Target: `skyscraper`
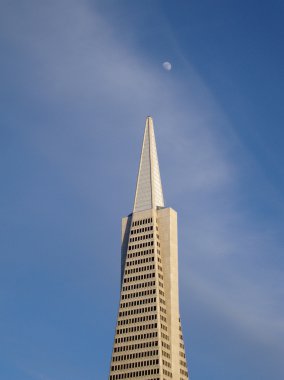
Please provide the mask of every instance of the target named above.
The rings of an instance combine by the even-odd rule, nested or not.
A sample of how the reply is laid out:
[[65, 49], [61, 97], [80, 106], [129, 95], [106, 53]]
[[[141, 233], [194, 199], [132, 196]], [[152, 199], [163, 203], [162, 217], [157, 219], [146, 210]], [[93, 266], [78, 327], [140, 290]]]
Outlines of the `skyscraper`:
[[121, 278], [120, 302], [111, 364], [109, 380], [128, 379], [151, 380], [188, 380], [188, 374], [179, 311], [178, 278], [178, 256], [177, 213], [173, 209], [165, 207], [152, 118], [147, 116], [140, 161], [133, 211], [129, 216], [122, 219]]

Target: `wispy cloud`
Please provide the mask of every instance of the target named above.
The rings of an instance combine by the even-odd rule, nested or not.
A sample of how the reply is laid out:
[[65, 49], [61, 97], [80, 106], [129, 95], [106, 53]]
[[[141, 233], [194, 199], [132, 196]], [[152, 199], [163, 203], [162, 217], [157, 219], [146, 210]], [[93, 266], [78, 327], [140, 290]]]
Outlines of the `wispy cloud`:
[[45, 374], [42, 373], [37, 371], [31, 370], [27, 371], [25, 371], [30, 377], [31, 375], [31, 379], [38, 380], [55, 380]]
[[[34, 76], [36, 82], [29, 91], [58, 115], [58, 107], [70, 109], [71, 116], [57, 119], [53, 126], [43, 123], [41, 128], [32, 127], [27, 130], [34, 145], [46, 158], [61, 168], [62, 173], [89, 202], [99, 202], [94, 190], [98, 185], [95, 180], [108, 172], [119, 185], [119, 191], [126, 187], [133, 187], [137, 164], [128, 159], [138, 146], [128, 147], [131, 140], [136, 141], [146, 115], [152, 113], [157, 126], [158, 146], [167, 202], [182, 211], [181, 222], [181, 275], [184, 280], [184, 286], [198, 295], [202, 301], [220, 312], [237, 329], [242, 329], [254, 340], [264, 344], [268, 341], [283, 350], [284, 324], [282, 268], [268, 263], [270, 255], [278, 255], [282, 248], [280, 229], [277, 222], [266, 221], [264, 217], [258, 218], [248, 210], [250, 186], [250, 181], [256, 181], [266, 189], [268, 208], [272, 199], [276, 200], [276, 204], [280, 203], [254, 159], [234, 133], [234, 128], [202, 79], [187, 61], [185, 67], [187, 75], [186, 81], [173, 69], [170, 76], [131, 46], [122, 41], [111, 24], [85, 1], [60, 1], [60, 10], [56, 2], [38, 7], [34, 1], [33, 13], [29, 14], [31, 8], [22, 5], [21, 13], [8, 4], [15, 23], [14, 34], [8, 36], [10, 42], [23, 48], [37, 67]], [[107, 197], [111, 199], [110, 189], [104, 188]], [[50, 380], [39, 374], [37, 379]], [[125, 183], [119, 183], [122, 174]], [[121, 174], [119, 168], [125, 168], [125, 172]], [[76, 175], [69, 167], [76, 168]], [[114, 208], [109, 202], [105, 207]], [[95, 147], [100, 153], [92, 152]], [[105, 149], [101, 149], [101, 144], [105, 144]], [[61, 147], [64, 140], [64, 153]]]
[[[57, 4], [35, 7], [31, 15], [31, 8], [24, 6], [19, 13], [11, 6], [11, 12], [15, 18], [14, 35], [10, 37], [14, 43], [20, 44], [37, 62], [39, 84], [43, 100], [76, 108], [80, 117], [87, 108], [88, 114], [79, 125], [73, 122], [68, 128], [71, 135], [78, 129], [84, 137], [84, 142], [106, 128], [106, 123], [112, 123], [112, 132], [115, 139], [122, 134], [126, 137], [137, 133], [142, 124], [141, 117], [151, 110], [156, 117], [158, 140], [161, 156], [162, 176], [168, 179], [165, 191], [173, 201], [178, 196], [182, 201], [176, 202], [179, 207], [184, 207], [195, 217], [190, 223], [195, 235], [190, 237], [192, 249], [190, 255], [202, 255], [197, 269], [202, 272], [202, 265], [206, 266], [206, 260], [221, 260], [224, 255], [234, 255], [234, 260], [245, 251], [249, 254], [264, 255], [269, 246], [266, 242], [265, 226], [259, 226], [258, 220], [248, 221], [246, 210], [240, 205], [238, 193], [246, 190], [241, 182], [245, 160], [253, 165], [252, 157], [237, 138], [230, 123], [222, 109], [218, 105], [206, 85], [187, 61], [187, 73], [191, 87], [189, 91], [173, 71], [170, 79], [146, 57], [141, 55], [131, 46], [125, 45], [115, 33], [115, 29], [85, 2], [60, 2], [59, 13]], [[246, 308], [242, 311], [240, 301], [238, 309], [238, 321], [246, 318], [258, 320], [259, 310], [269, 308], [268, 302], [261, 302], [262, 298], [271, 296], [267, 287], [269, 281], [262, 285], [262, 276], [255, 275], [251, 282], [248, 273], [244, 274], [243, 287], [239, 287], [240, 275], [237, 270], [224, 262], [231, 279], [237, 277], [238, 296], [246, 298], [252, 290], [254, 302], [249, 305], [253, 310], [248, 314]], [[231, 287], [221, 288], [214, 278], [205, 283], [201, 273], [195, 273], [196, 288], [205, 295], [205, 289], [215, 289], [214, 294], [229, 294], [235, 284], [233, 279]], [[52, 136], [52, 149], [45, 139], [51, 136], [49, 125], [40, 148], [60, 165], [62, 157], [60, 136], [58, 148]], [[126, 165], [127, 155], [108, 158], [112, 161], [118, 159], [122, 168]], [[69, 142], [66, 160], [72, 160], [72, 141]], [[91, 166], [82, 174], [84, 183], [92, 170]], [[280, 243], [272, 238], [269, 242], [277, 251]], [[271, 318], [270, 313], [264, 312], [261, 319], [268, 318], [267, 324]], [[86, 159], [81, 151], [75, 160]], [[282, 321], [274, 325], [282, 329]], [[272, 270], [270, 279], [275, 279], [275, 274]], [[66, 16], [62, 21], [63, 10]], [[140, 127], [136, 125], [138, 118]]]

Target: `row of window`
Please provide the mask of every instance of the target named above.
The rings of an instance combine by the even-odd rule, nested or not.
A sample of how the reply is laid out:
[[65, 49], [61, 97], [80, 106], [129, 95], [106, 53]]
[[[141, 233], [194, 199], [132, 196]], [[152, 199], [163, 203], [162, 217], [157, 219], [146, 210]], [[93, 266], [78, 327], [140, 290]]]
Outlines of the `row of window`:
[[128, 302], [124, 302], [120, 304], [120, 308], [125, 308], [132, 307], [140, 305], [149, 304], [147, 303], [152, 303], [156, 302], [156, 297], [152, 297], [154, 298], [149, 298], [136, 300]]
[[126, 275], [140, 272], [147, 271], [155, 269], [155, 265], [149, 265], [147, 266], [137, 267], [130, 269], [125, 269], [124, 275]]
[[111, 366], [111, 370], [113, 371], [117, 371], [130, 369], [137, 368], [153, 366], [155, 366], [159, 364], [159, 359], [154, 359], [150, 360], [137, 362], [128, 363], [116, 365]]
[[146, 315], [139, 317], [129, 319], [119, 320], [118, 321], [118, 326], [127, 325], [134, 323], [139, 323], [157, 319], [157, 314], [153, 314], [149, 315]]
[[143, 296], [156, 294], [156, 289], [147, 289], [149, 290], [141, 291], [133, 293], [122, 294], [121, 297], [122, 300], [127, 299], [139, 297], [143, 297]]
[[171, 378], [172, 378], [172, 373], [165, 369], [163, 369], [163, 374]]
[[[124, 309], [125, 308], [132, 307], [140, 305], [144, 305], [148, 303], [156, 302], [156, 297], [152, 297], [154, 298], [150, 298], [138, 299], [133, 301], [127, 302], [121, 302], [120, 304], [120, 308]], [[161, 304], [166, 305], [166, 304], [165, 300], [160, 297], [159, 299]], [[182, 339], [182, 335], [180, 335], [181, 340]], [[165, 312], [165, 309], [163, 309], [163, 312]]]
[[[155, 245], [153, 241], [148, 241], [150, 242], [146, 242], [133, 245], [129, 245], [128, 248], [129, 251], [138, 249], [147, 247]], [[159, 245], [158, 241], [157, 244], [158, 245]]]
[[148, 219], [137, 220], [132, 222], [132, 226], [136, 226], [145, 224], [152, 223], [153, 221], [153, 219], [151, 218], [146, 218]]
[[152, 347], [157, 347], [158, 345], [158, 341], [146, 341], [148, 342], [143, 342], [130, 345], [125, 345], [117, 347], [114, 347], [114, 352], [122, 352], [134, 350], [138, 350], [147, 348]]
[[154, 253], [154, 249], [149, 249], [147, 250], [140, 251], [129, 253], [128, 252], [127, 257], [130, 258], [138, 257], [147, 255], [152, 254]]
[[[133, 373], [129, 373], [119, 374], [111, 375], [109, 378], [109, 380], [115, 380], [122, 379], [135, 378], [135, 374], [139, 373], [140, 372], [137, 372]], [[149, 374], [146, 375], [151, 376], [151, 378], [146, 379], [149, 380], [161, 380], [161, 378], [160, 377], [156, 378], [157, 377], [152, 377], [154, 374], [149, 375]], [[151, 371], [150, 369], [149, 372]], [[162, 379], [165, 380], [167, 379]], [[179, 379], [182, 380], [184, 379]], [[143, 370], [142, 372], [144, 372]]]
[[182, 369], [180, 369], [180, 374], [185, 375], [183, 376], [188, 376], [188, 372]]
[[167, 320], [165, 316], [161, 315], [160, 316], [161, 321], [167, 322]]
[[167, 326], [166, 326], [162, 324], [161, 325], [161, 329], [165, 330], [166, 332], [167, 330]]
[[[133, 376], [133, 373], [125, 373], [127, 374], [122, 374], [110, 375], [109, 380], [110, 380], [127, 379], [131, 377], [131, 378], [135, 377], [135, 372]], [[156, 378], [151, 377], [153, 376], [153, 375], [147, 380], [161, 380], [159, 376], [159, 378], [154, 377]], [[179, 380], [183, 380], [182, 378]], [[167, 379], [162, 379], [165, 380]], [[137, 371], [136, 373], [138, 373]], [[122, 377], [119, 377], [120, 376]]]
[[153, 351], [145, 351], [128, 354], [124, 355], [114, 356], [112, 359], [113, 362], [117, 362], [122, 361], [135, 359], [145, 357], [153, 357], [157, 355], [158, 355], [159, 350], [155, 350]]
[[[155, 286], [155, 281], [150, 281], [148, 282], [140, 283], [128, 285], [126, 286], [125, 284], [122, 288], [122, 291], [127, 291], [137, 289], [149, 287]], [[163, 284], [161, 283], [159, 282], [159, 284]]]
[[170, 354], [163, 350], [162, 351], [162, 355], [168, 358], [169, 360], [171, 356], [170, 355]]
[[162, 347], [166, 348], [166, 349], [170, 350], [170, 345], [167, 343], [163, 341], [162, 342]]
[[152, 323], [154, 324], [142, 325], [134, 326], [125, 328], [117, 329], [116, 332], [117, 335], [124, 334], [133, 333], [133, 332], [149, 330], [156, 328], [157, 328], [157, 323]]
[[153, 278], [155, 277], [155, 272], [151, 273], [149, 273], [136, 276], [132, 277], [124, 277], [124, 278], [123, 282], [125, 283], [134, 282], [146, 279]]
[[142, 240], [145, 240], [153, 238], [153, 232], [152, 234], [142, 235], [137, 236], [133, 237], [132, 236], [129, 240], [129, 242], [134, 242]]
[[149, 333], [141, 334], [130, 336], [115, 338], [115, 343], [121, 343], [138, 340], [142, 340], [149, 339], [157, 337], [158, 333], [156, 332], [151, 332]]
[[187, 368], [186, 362], [181, 360], [180, 361], [180, 365], [186, 368]]
[[119, 380], [124, 379], [135, 378], [145, 376], [151, 376], [151, 379], [148, 380], [160, 380], [160, 378], [152, 378], [151, 374], [152, 375], [159, 374], [159, 370], [158, 368], [156, 369], [151, 369], [127, 373], [110, 375], [109, 378], [109, 380]]
[[152, 231], [153, 230], [153, 226], [146, 226], [148, 227], [144, 227], [137, 229], [132, 229], [130, 233], [131, 235], [136, 234], [143, 233], [148, 231]]
[[149, 262], [154, 262], [155, 259], [154, 256], [151, 256], [149, 257], [136, 260], [128, 261], [126, 263], [126, 267], [131, 266], [137, 265]]
[[166, 340], [169, 341], [169, 336], [168, 335], [163, 333], [162, 331], [161, 333], [161, 337]]
[[132, 315], [146, 313], [154, 311], [156, 311], [156, 306], [149, 306], [151, 307], [147, 307], [136, 309], [127, 310], [123, 311], [120, 311], [119, 314], [120, 317]]
[[169, 368], [171, 368], [171, 364], [167, 361], [163, 359], [162, 361], [163, 365]]
[[185, 359], [186, 357], [184, 353], [183, 352], [179, 352], [179, 355], [183, 358]]
[[164, 305], [166, 305], [165, 300], [164, 301], [161, 297], [160, 299], [160, 303]]

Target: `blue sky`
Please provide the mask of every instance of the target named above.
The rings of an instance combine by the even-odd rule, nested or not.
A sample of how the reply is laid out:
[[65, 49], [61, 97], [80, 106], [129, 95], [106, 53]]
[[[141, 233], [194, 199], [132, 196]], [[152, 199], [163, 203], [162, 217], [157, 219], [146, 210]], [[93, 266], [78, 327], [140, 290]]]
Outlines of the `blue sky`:
[[[0, 378], [7, 380], [107, 380], [119, 297], [120, 259], [120, 219], [131, 212], [145, 117], [150, 114], [154, 120], [164, 193], [167, 206], [175, 208], [179, 215], [179, 244], [181, 313], [191, 380], [284, 379], [283, 357], [284, 353], [283, 244], [284, 209], [283, 205], [284, 175], [283, 139], [284, 1], [166, 1], [89, 1], [85, 0], [25, 1], [2, 0], [0, 6], [1, 82], [0, 91], [1, 203], [0, 300]], [[161, 65], [166, 59], [172, 63], [173, 69], [167, 73]]]

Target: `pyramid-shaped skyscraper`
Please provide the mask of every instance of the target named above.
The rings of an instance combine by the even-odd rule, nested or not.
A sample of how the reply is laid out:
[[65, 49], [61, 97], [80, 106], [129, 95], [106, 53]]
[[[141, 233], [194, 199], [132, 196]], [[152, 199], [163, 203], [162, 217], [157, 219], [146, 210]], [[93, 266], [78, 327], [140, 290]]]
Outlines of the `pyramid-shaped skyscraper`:
[[109, 380], [135, 379], [140, 380], [188, 380], [188, 373], [179, 312], [178, 277], [178, 254], [177, 213], [173, 209], [165, 207], [152, 118], [147, 116], [140, 161], [133, 211], [129, 216], [122, 219], [121, 278], [120, 302], [110, 369]]

